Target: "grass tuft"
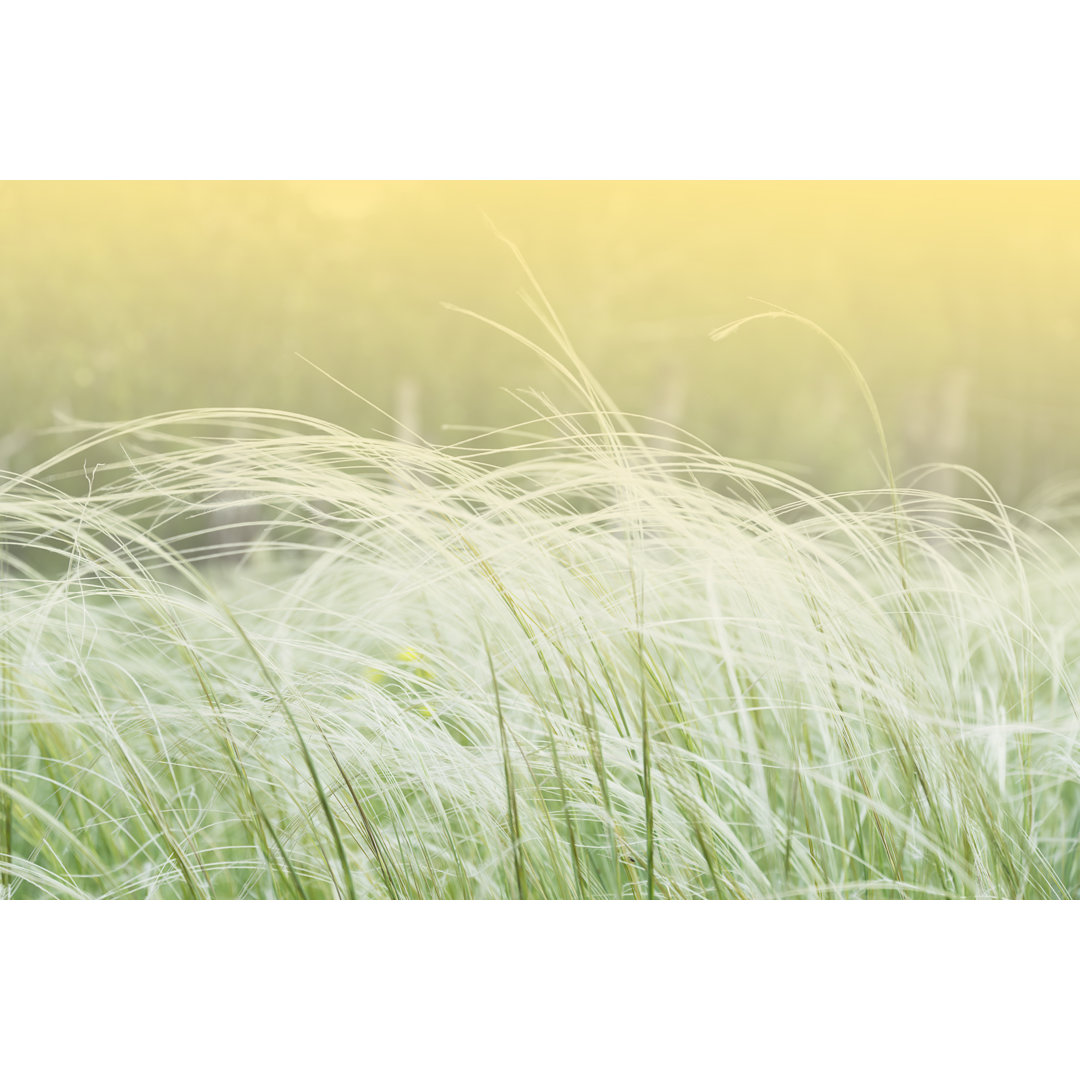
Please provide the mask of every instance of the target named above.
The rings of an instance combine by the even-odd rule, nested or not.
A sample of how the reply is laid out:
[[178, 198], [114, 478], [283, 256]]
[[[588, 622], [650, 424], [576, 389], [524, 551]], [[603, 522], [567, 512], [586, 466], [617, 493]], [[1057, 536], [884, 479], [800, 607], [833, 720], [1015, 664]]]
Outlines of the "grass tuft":
[[[0, 889], [9, 897], [385, 897], [389, 898], [1064, 897], [1080, 894], [1080, 696], [1080, 566], [1066, 502], [1040, 522], [1007, 508], [986, 484], [969, 500], [938, 496], [890, 470], [882, 489], [831, 495], [775, 470], [725, 457], [686, 434], [621, 416], [572, 352], [557, 368], [586, 402], [580, 415], [535, 400], [528, 424], [446, 447], [365, 437], [308, 417], [260, 410], [195, 410], [73, 432], [70, 448], [26, 472], [0, 477]], [[68, 483], [89, 456], [104, 460], [77, 497]], [[565, 352], [565, 335], [545, 301], [535, 307]]]

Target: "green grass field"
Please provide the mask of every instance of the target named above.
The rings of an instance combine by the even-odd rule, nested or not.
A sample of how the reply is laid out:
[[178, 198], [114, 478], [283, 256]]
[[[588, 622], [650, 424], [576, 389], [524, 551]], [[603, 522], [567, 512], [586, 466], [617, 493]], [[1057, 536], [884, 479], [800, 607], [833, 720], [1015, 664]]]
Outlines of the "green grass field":
[[778, 471], [725, 457], [674, 428], [665, 433], [618, 412], [551, 326], [563, 349], [546, 357], [582, 405], [576, 414], [523, 397], [521, 426], [443, 448], [421, 441], [361, 437], [331, 424], [274, 411], [201, 409], [75, 432], [61, 455], [0, 480], [0, 883], [7, 897], [345, 898], [1072, 897], [1080, 893], [1080, 755], [1076, 679], [1080, 664], [1080, 573], [1066, 495], [1036, 519], [1009, 511], [988, 487], [966, 501], [932, 493], [922, 475], [885, 478], [878, 489], [830, 496]]

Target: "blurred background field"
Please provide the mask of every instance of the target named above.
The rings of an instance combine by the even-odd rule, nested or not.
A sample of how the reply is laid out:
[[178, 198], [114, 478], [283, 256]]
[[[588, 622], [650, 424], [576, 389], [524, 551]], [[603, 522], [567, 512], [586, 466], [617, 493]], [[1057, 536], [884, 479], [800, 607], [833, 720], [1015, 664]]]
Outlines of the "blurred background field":
[[477, 311], [539, 341], [545, 333], [517, 295], [525, 276], [491, 225], [518, 245], [581, 355], [622, 408], [682, 425], [726, 454], [772, 463], [834, 490], [877, 483], [872, 432], [856, 386], [828, 343], [804, 327], [780, 320], [760, 321], [717, 343], [708, 333], [729, 321], [779, 305], [816, 322], [851, 351], [877, 396], [896, 463], [902, 468], [937, 460], [961, 461], [984, 472], [1009, 501], [1019, 502], [1080, 466], [1080, 436], [1073, 421], [1080, 403], [1080, 184], [989, 182], [444, 183], [440, 182], [97, 182], [0, 184], [0, 468], [24, 468], [49, 445], [31, 436], [62, 418], [114, 420], [177, 408], [236, 405], [285, 409], [330, 419], [358, 431], [389, 430], [387, 422], [297, 358], [300, 353], [437, 442], [458, 439], [454, 425], [498, 426], [523, 420], [527, 413], [502, 388], [537, 387], [565, 408], [574, 404], [536, 355], [490, 327], [444, 308], [443, 301]]

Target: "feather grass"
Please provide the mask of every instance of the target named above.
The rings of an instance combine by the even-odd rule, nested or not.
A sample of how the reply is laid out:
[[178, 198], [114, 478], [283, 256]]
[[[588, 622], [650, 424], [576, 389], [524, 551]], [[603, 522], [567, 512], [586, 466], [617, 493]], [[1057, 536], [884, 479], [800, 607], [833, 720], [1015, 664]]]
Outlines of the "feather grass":
[[[1043, 522], [1006, 508], [987, 484], [970, 500], [939, 496], [889, 472], [883, 489], [830, 495], [774, 470], [725, 457], [675, 428], [660, 434], [620, 414], [574, 355], [561, 369], [587, 403], [578, 415], [523, 396], [535, 415], [526, 425], [448, 446], [367, 438], [309, 417], [257, 410], [196, 409], [114, 426], [85, 426], [67, 451], [0, 483], [0, 885], [8, 897], [538, 897], [1070, 897], [1080, 891], [1080, 728], [1075, 677], [1080, 663], [1080, 571], [1064, 498]], [[105, 460], [76, 497], [58, 486], [90, 455]], [[215, 513], [223, 504], [250, 513], [242, 540], [223, 530]], [[569, 348], [552, 312], [537, 304], [558, 342]]]

